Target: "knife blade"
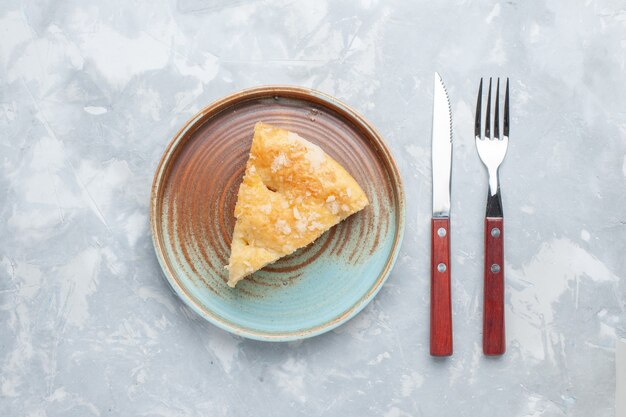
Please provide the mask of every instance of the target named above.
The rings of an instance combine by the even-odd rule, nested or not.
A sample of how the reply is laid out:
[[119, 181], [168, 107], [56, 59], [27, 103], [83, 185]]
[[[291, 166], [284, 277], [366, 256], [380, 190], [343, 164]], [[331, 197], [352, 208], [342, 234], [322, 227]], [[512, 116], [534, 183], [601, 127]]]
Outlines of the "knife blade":
[[450, 105], [446, 89], [439, 74], [435, 72], [434, 83], [432, 133], [432, 172], [433, 194], [433, 211], [431, 225], [431, 298], [430, 321], [430, 353], [434, 356], [448, 356], [452, 354], [452, 323], [450, 281], [450, 210], [452, 151], [452, 130]]
[[449, 100], [447, 94], [443, 81], [439, 74], [435, 73], [433, 108], [432, 137], [432, 163], [433, 185], [433, 217], [449, 217], [450, 211], [450, 200], [451, 188], [450, 184], [452, 147], [452, 139], [451, 116]]

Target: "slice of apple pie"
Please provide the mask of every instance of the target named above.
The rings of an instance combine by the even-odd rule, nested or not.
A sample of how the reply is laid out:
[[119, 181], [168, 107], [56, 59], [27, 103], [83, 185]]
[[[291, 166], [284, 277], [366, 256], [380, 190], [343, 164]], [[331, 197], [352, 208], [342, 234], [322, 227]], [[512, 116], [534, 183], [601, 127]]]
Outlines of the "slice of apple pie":
[[234, 287], [238, 281], [269, 264], [313, 242], [326, 231], [349, 216], [361, 210], [369, 204], [367, 197], [355, 180], [342, 166], [325, 153], [322, 149], [290, 131], [259, 122], [255, 125], [253, 141], [242, 184], [239, 189], [235, 212], [236, 221], [231, 248], [228, 285]]

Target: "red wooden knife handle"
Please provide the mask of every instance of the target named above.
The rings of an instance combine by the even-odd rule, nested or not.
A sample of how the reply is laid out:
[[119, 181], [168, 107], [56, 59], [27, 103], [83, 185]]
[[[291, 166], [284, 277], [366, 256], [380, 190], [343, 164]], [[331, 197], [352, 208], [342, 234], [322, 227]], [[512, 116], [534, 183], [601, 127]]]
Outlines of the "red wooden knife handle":
[[450, 279], [450, 224], [448, 218], [433, 218], [431, 225], [431, 293], [430, 326], [430, 354], [434, 356], [451, 356], [453, 351]]
[[485, 218], [485, 255], [484, 278], [484, 301], [483, 324], [483, 351], [485, 355], [502, 355], [505, 351], [504, 293], [504, 256], [503, 243], [504, 237], [503, 218], [489, 218]]

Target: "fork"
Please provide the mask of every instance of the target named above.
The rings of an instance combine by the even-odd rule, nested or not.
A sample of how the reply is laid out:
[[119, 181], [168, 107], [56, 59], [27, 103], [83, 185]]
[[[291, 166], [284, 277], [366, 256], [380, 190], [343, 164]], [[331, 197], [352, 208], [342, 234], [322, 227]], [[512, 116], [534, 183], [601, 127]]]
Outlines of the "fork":
[[503, 248], [504, 230], [502, 205], [498, 170], [506, 154], [509, 140], [509, 81], [507, 77], [504, 103], [502, 136], [500, 132], [499, 78], [498, 78], [495, 96], [495, 108], [493, 120], [491, 118], [491, 101], [492, 81], [490, 77], [487, 99], [485, 120], [484, 135], [481, 137], [481, 116], [483, 79], [481, 78], [477, 100], [475, 124], [475, 142], [480, 159], [487, 169], [489, 180], [489, 190], [486, 210], [484, 240], [485, 244], [484, 273], [483, 348], [484, 355], [502, 355], [505, 351], [504, 292], [504, 252]]

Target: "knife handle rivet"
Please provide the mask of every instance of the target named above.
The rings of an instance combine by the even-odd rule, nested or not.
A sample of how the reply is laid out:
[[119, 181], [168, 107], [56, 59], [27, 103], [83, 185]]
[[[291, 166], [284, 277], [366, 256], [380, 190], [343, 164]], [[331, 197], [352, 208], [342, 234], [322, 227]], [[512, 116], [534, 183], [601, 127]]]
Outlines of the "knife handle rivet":
[[491, 236], [496, 238], [500, 237], [501, 233], [500, 229], [496, 227], [495, 227], [491, 229]]
[[447, 232], [445, 228], [441, 227], [437, 230], [437, 233], [439, 237], [443, 237], [446, 236]]
[[437, 267], [437, 270], [440, 272], [445, 272], [446, 270], [447, 269], [445, 264], [443, 263], [439, 263]]
[[501, 269], [500, 265], [496, 264], [492, 264], [491, 268], [491, 272], [494, 273], [499, 273]]

